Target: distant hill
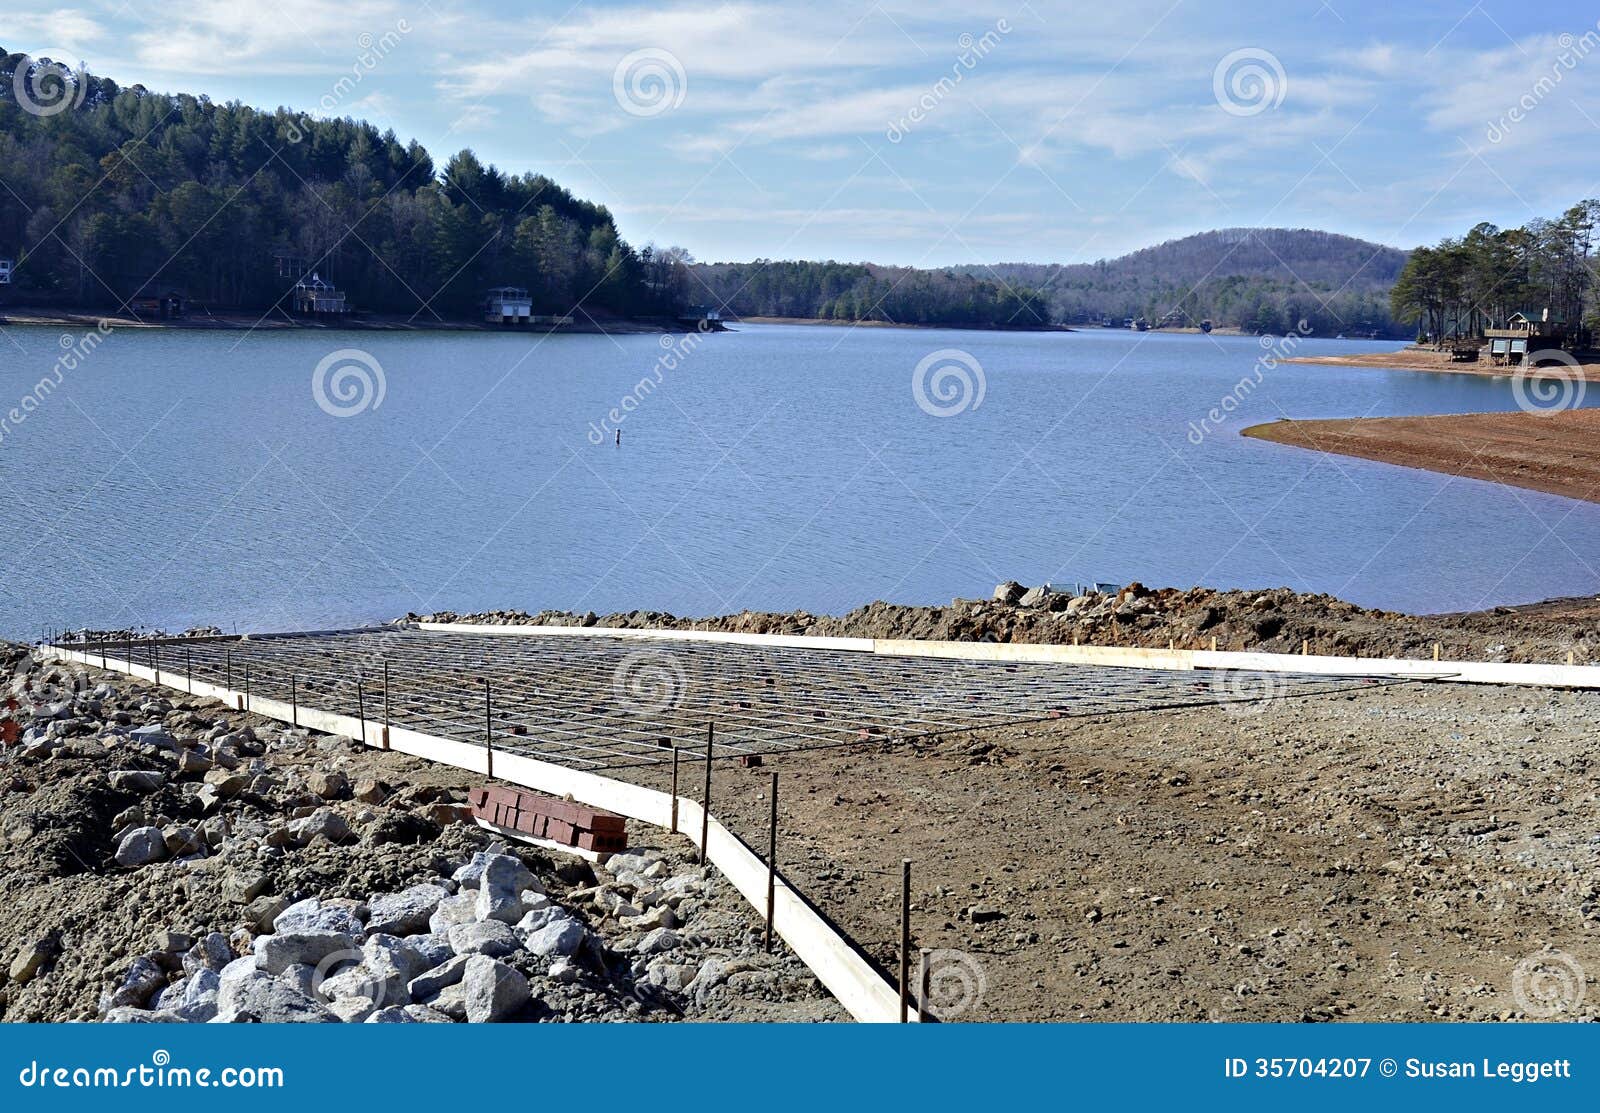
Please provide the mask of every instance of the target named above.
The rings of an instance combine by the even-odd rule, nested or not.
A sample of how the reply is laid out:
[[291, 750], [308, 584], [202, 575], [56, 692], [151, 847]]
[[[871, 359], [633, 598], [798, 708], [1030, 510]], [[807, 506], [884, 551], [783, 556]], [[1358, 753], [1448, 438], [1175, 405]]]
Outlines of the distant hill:
[[1410, 253], [1344, 235], [1315, 230], [1230, 228], [1196, 234], [1095, 263], [1066, 265], [1017, 263], [962, 267], [961, 271], [1045, 290], [1054, 318], [1068, 324], [1143, 316], [1153, 324], [1172, 313], [1193, 324], [1209, 318], [1215, 325], [1281, 333], [1305, 319], [1318, 334], [1374, 332], [1386, 336], [1409, 336], [1409, 327], [1397, 324], [1390, 315], [1387, 297]]
[[1093, 324], [1143, 317], [1150, 323], [1197, 325], [1208, 319], [1216, 326], [1283, 334], [1305, 321], [1316, 334], [1410, 336], [1411, 327], [1395, 323], [1389, 311], [1389, 294], [1409, 253], [1347, 236], [1314, 230], [1233, 228], [1202, 233], [1167, 242], [1114, 259], [1084, 264], [1007, 263], [921, 270], [864, 263], [756, 260], [749, 263], [695, 264], [696, 291], [733, 315], [949, 325], [1033, 327], [1048, 323]]

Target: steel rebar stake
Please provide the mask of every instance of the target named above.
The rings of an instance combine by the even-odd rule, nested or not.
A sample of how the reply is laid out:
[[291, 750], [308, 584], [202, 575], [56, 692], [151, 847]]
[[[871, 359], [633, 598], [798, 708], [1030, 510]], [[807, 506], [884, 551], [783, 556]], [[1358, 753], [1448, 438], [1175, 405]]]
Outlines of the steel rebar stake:
[[772, 950], [773, 930], [775, 906], [776, 863], [778, 823], [778, 774], [775, 770], [771, 775], [771, 793], [766, 917], [764, 939], [764, 948], [769, 954]]
[[386, 751], [390, 749], [390, 703], [389, 664], [386, 658], [383, 664], [383, 717], [382, 748]]
[[712, 775], [712, 761], [714, 738], [714, 724], [708, 723], [702, 814], [702, 826], [699, 861], [702, 866], [708, 861], [708, 844]]
[[920, 1023], [926, 1023], [929, 1019], [928, 1003], [931, 989], [931, 950], [923, 947], [920, 951], [920, 960], [918, 1006], [918, 1018]]
[[679, 763], [680, 757], [679, 748], [674, 740], [672, 747], [671, 796], [671, 814], [670, 831], [675, 834], [679, 832]]
[[298, 728], [297, 678], [292, 672], [290, 677], [291, 695], [291, 707], [292, 717], [291, 722], [293, 727]]
[[487, 777], [494, 778], [493, 761], [494, 757], [492, 727], [492, 699], [490, 681], [486, 677], [484, 681], [485, 703], [486, 745], [487, 755]]
[[900, 1021], [905, 1024], [909, 1018], [909, 991], [911, 928], [910, 906], [911, 900], [911, 859], [902, 859], [902, 899], [899, 982], [900, 982]]
[[364, 709], [364, 688], [362, 678], [358, 675], [357, 682], [358, 716], [360, 727], [360, 741], [364, 746], [367, 742], [365, 714]]

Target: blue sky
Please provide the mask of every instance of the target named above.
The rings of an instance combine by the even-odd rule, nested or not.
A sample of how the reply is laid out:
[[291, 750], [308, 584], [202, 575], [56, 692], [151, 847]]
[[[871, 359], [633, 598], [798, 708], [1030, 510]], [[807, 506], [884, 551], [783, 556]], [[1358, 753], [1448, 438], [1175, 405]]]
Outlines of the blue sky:
[[538, 170], [612, 209], [630, 242], [684, 245], [702, 260], [811, 257], [932, 265], [987, 261], [1091, 261], [1206, 228], [1237, 225], [1312, 226], [1408, 247], [1487, 219], [1510, 226], [1600, 192], [1600, 9], [1522, 2], [1375, 4], [1349, 1], [1226, 4], [1194, 0], [1082, 4], [1029, 0], [984, 6], [935, 0], [621, 4], [463, 0], [81, 0], [70, 6], [11, 0], [0, 14], [0, 47], [81, 62], [119, 82], [330, 115], [359, 115], [424, 143], [439, 161], [464, 146], [510, 171]]

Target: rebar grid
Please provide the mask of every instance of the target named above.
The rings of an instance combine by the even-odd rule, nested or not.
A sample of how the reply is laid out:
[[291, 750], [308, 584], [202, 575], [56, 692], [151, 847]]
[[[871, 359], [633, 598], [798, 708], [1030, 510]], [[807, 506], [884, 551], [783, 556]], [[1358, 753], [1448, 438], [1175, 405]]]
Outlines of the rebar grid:
[[1243, 711], [1265, 699], [1343, 691], [1386, 682], [1380, 678], [1336, 678], [1257, 672], [1192, 672], [1069, 664], [1026, 664], [885, 656], [841, 651], [571, 635], [516, 636], [381, 628], [367, 631], [268, 635], [172, 642], [74, 645], [90, 655], [160, 669], [164, 682], [181, 689], [189, 678], [304, 707], [349, 715], [577, 768], [616, 769], [670, 762], [675, 746], [699, 749], [708, 724], [715, 724], [714, 756], [726, 758], [927, 736], [1055, 718], [1212, 705]]

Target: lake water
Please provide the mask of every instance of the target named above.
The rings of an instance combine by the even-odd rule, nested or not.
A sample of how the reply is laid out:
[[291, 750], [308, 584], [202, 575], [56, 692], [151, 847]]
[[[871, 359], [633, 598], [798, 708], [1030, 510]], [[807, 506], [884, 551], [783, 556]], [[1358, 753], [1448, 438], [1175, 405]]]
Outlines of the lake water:
[[[1600, 591], [1600, 506], [1242, 439], [1243, 425], [1271, 419], [1512, 409], [1508, 380], [1258, 362], [1265, 353], [1257, 339], [1094, 331], [1046, 334], [748, 325], [731, 334], [667, 340], [689, 349], [667, 369], [660, 336], [565, 336], [117, 330], [0, 440], [0, 635], [32, 638], [48, 625], [287, 629], [365, 623], [433, 609], [665, 610], [696, 614], [758, 609], [841, 612], [877, 598], [922, 604], [987, 594], [998, 580], [1291, 587], [1409, 611], [1458, 609]], [[62, 354], [62, 329], [8, 327], [0, 338], [0, 415], [28, 394]], [[957, 349], [981, 367], [982, 391], [956, 397], [943, 417], [937, 382], [920, 407], [912, 385], [917, 364], [939, 349]], [[337, 383], [319, 406], [312, 375], [324, 358], [343, 347], [363, 350], [382, 371], [383, 393], [356, 394], [343, 417]], [[1306, 338], [1298, 354], [1382, 350], [1393, 346]], [[1219, 427], [1198, 424], [1228, 396], [1245, 400]], [[620, 448], [607, 413], [622, 412]]]

